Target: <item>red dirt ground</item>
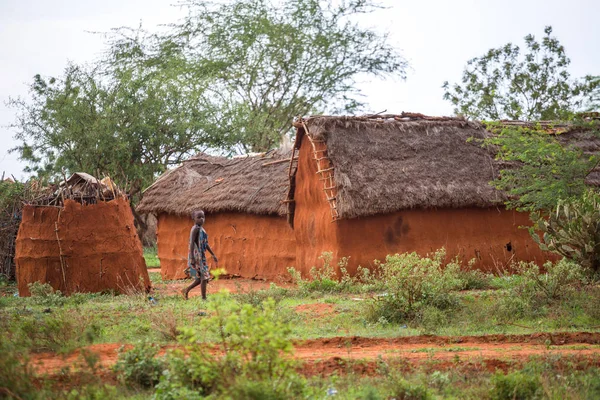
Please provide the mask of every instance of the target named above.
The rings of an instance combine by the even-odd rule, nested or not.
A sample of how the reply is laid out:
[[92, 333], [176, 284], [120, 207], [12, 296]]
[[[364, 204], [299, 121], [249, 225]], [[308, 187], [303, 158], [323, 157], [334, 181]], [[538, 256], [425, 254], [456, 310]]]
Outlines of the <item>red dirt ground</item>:
[[[374, 372], [377, 358], [390, 359], [401, 359], [406, 365], [415, 366], [435, 361], [440, 369], [454, 368], [457, 361], [480, 365], [486, 369], [505, 368], [509, 365], [525, 361], [534, 356], [560, 355], [589, 360], [600, 365], [600, 333], [580, 332], [551, 333], [542, 333], [527, 335], [497, 335], [452, 337], [432, 336], [419, 336], [388, 339], [357, 337], [339, 337], [301, 341], [296, 343], [294, 357], [304, 362], [303, 372], [309, 375], [318, 374], [327, 374], [335, 370], [343, 370], [351, 360], [365, 360], [364, 364], [352, 364], [352, 368], [359, 368], [357, 372], [368, 374]], [[65, 356], [50, 353], [33, 354], [31, 359], [38, 372], [53, 374], [68, 366], [82, 365], [83, 359], [80, 349]], [[100, 367], [112, 366], [117, 361], [120, 344], [111, 343], [88, 346], [85, 350], [98, 354]], [[163, 352], [172, 346], [163, 347]]]
[[[271, 283], [264, 280], [249, 279], [245, 278], [234, 277], [232, 278], [222, 278], [210, 281], [208, 285], [208, 295], [224, 290], [231, 293], [247, 292], [253, 290], [268, 289]], [[184, 279], [186, 280], [173, 281], [166, 283], [152, 285], [155, 293], [167, 296], [180, 294], [181, 290], [192, 283], [192, 279]], [[200, 291], [199, 287], [192, 290], [189, 294], [190, 297], [200, 296]], [[281, 287], [288, 287], [292, 284], [286, 282], [276, 283]], [[159, 268], [148, 269], [148, 273], [156, 272], [160, 272]]]

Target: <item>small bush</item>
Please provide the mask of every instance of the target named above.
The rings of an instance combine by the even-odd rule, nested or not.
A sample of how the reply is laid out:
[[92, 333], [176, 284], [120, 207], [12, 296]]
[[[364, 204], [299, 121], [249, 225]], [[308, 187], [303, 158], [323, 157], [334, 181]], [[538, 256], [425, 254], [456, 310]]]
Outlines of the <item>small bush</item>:
[[158, 382], [165, 365], [164, 359], [157, 358], [159, 347], [146, 342], [140, 342], [134, 346], [134, 348], [125, 352], [122, 347], [119, 351], [119, 356], [117, 362], [113, 368], [122, 382], [139, 386], [143, 388], [147, 388], [154, 387]]
[[399, 400], [428, 400], [434, 398], [428, 389], [428, 388], [420, 384], [416, 384], [409, 382], [402, 378], [394, 380], [392, 384], [391, 390], [392, 398]]
[[31, 294], [32, 299], [36, 304], [44, 306], [55, 307], [60, 307], [64, 305], [66, 301], [66, 299], [59, 290], [54, 290], [50, 284], [38, 282], [34, 282], [34, 283], [27, 284]]
[[0, 398], [32, 399], [37, 398], [37, 391], [33, 383], [35, 376], [34, 372], [29, 362], [27, 355], [17, 351], [11, 343], [7, 341], [0, 340]]
[[515, 275], [510, 285], [506, 285], [507, 290], [492, 307], [493, 314], [501, 321], [513, 321], [517, 318], [536, 318], [546, 315], [549, 309], [559, 301], [563, 302], [571, 298], [581, 286], [585, 284], [585, 275], [581, 266], [565, 259], [563, 259], [555, 263], [549, 262], [543, 265], [546, 272], [542, 273], [536, 263], [526, 263], [522, 262], [516, 266], [517, 275]]
[[375, 297], [373, 301], [367, 303], [367, 312], [371, 320], [377, 321], [382, 317], [391, 322], [395, 322], [418, 319], [422, 314], [423, 309], [428, 306], [443, 310], [448, 310], [458, 306], [458, 299], [452, 291], [461, 284], [457, 277], [455, 268], [442, 269], [442, 264], [446, 253], [442, 250], [435, 253], [432, 258], [422, 257], [415, 253], [398, 254], [386, 257], [386, 263], [380, 266], [381, 280], [387, 293]]
[[541, 273], [539, 267], [533, 263], [520, 263], [517, 270], [523, 279], [520, 285], [516, 286], [516, 290], [521, 292], [522, 295], [535, 296], [541, 297], [545, 301], [555, 300], [568, 297], [574, 291], [576, 287], [584, 283], [584, 271], [582, 267], [576, 263], [563, 258], [556, 263], [548, 262], [544, 264], [545, 273]]
[[362, 292], [369, 290], [369, 286], [373, 286], [376, 282], [374, 275], [370, 270], [359, 266], [354, 277], [347, 272], [347, 267], [349, 259], [346, 257], [342, 257], [337, 264], [338, 274], [332, 264], [333, 257], [333, 253], [329, 252], [323, 252], [319, 258], [323, 261], [323, 266], [319, 268], [315, 267], [311, 268], [309, 275], [309, 279], [303, 279], [300, 273], [292, 267], [288, 269], [288, 272], [297, 286], [301, 294], [316, 293], [339, 293], [343, 292], [352, 293]]
[[270, 298], [278, 303], [285, 298], [294, 295], [294, 291], [286, 288], [279, 287], [275, 283], [271, 283], [269, 289], [264, 289], [256, 290], [252, 287], [245, 289], [239, 284], [236, 283], [236, 293], [232, 294], [233, 298], [242, 304], [250, 304], [254, 306], [259, 306], [266, 300]]
[[99, 328], [96, 324], [92, 322], [92, 317], [83, 314], [76, 310], [60, 310], [45, 314], [37, 314], [22, 316], [14, 320], [13, 329], [16, 334], [15, 337], [15, 342], [35, 352], [45, 351], [62, 352], [67, 352], [75, 348], [92, 342], [99, 335]]
[[537, 375], [531, 375], [519, 371], [507, 374], [499, 373], [493, 376], [492, 381], [493, 387], [489, 396], [494, 400], [526, 400], [535, 399], [541, 397], [542, 387], [539, 379]]
[[471, 260], [468, 265], [466, 269], [459, 268], [456, 273], [458, 281], [460, 282], [460, 286], [456, 289], [461, 290], [479, 290], [490, 289], [492, 286], [493, 275], [485, 273], [473, 267], [473, 260]]
[[[169, 368], [162, 376], [156, 392], [156, 399], [171, 399], [180, 397], [192, 390], [203, 396], [220, 395], [229, 398], [298, 398], [305, 388], [305, 380], [296, 373], [294, 361], [289, 357], [292, 347], [289, 337], [290, 327], [280, 319], [273, 300], [269, 299], [263, 302], [260, 307], [232, 302], [221, 296], [215, 296], [209, 306], [212, 317], [203, 319], [200, 327], [183, 329], [182, 341], [194, 344], [183, 351], [171, 353], [168, 358]], [[208, 352], [204, 344], [205, 335], [218, 338], [217, 347]]]

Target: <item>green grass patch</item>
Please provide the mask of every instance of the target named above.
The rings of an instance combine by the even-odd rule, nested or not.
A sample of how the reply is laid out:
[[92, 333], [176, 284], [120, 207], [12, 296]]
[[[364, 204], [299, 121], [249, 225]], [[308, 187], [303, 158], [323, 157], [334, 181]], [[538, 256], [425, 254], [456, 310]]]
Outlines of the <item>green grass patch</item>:
[[160, 266], [160, 261], [157, 254], [157, 247], [145, 247], [143, 251], [143, 255], [146, 263], [147, 268], [159, 268]]

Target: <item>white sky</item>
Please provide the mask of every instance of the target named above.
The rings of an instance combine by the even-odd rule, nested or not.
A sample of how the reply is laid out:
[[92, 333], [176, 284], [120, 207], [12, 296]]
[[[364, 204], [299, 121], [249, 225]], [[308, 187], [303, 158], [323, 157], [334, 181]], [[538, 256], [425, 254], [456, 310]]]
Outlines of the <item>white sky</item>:
[[[551, 25], [572, 61], [570, 72], [574, 78], [588, 74], [600, 75], [600, 24], [596, 21], [600, 11], [600, 0], [501, 0], [380, 0], [381, 4], [391, 8], [363, 17], [366, 26], [389, 32], [392, 43], [398, 47], [411, 64], [406, 81], [395, 80], [362, 82], [361, 86], [370, 110], [376, 112], [386, 110], [391, 113], [406, 111], [419, 112], [430, 115], [451, 115], [452, 107], [442, 99], [441, 85], [446, 80], [453, 82], [459, 81], [467, 60], [508, 42], [522, 44], [522, 38], [530, 32], [541, 38], [544, 26]], [[23, 166], [15, 154], [8, 154], [8, 150], [17, 144], [13, 139], [14, 132], [5, 127], [14, 121], [14, 110], [5, 106], [8, 97], [26, 96], [28, 86], [35, 74], [50, 76], [60, 75], [69, 60], [79, 63], [93, 61], [103, 50], [103, 38], [87, 32], [104, 32], [118, 26], [137, 26], [141, 21], [146, 29], [152, 29], [158, 25], [173, 22], [183, 15], [179, 8], [171, 6], [172, 0], [0, 0], [0, 176], [3, 171], [20, 179], [24, 179]]]

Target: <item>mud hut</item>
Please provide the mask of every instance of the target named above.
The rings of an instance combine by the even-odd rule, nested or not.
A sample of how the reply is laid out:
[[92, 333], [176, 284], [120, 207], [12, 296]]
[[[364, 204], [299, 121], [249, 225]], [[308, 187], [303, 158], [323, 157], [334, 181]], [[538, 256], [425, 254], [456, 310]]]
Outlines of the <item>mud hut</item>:
[[261, 155], [229, 159], [201, 154], [183, 162], [181, 166], [168, 171], [146, 190], [137, 211], [141, 213], [154, 213], [158, 219], [157, 237], [158, 255], [163, 279], [182, 279], [186, 268], [189, 233], [193, 223], [190, 216], [194, 210], [203, 209], [207, 215], [205, 227], [209, 235], [209, 243], [219, 257], [219, 266], [225, 268], [228, 274], [251, 278], [273, 279], [285, 273], [287, 268], [294, 265], [296, 249], [294, 232], [286, 222], [284, 200], [288, 187], [289, 155], [273, 152]]
[[52, 196], [37, 199], [23, 208], [22, 218], [16, 241], [16, 276], [20, 296], [30, 295], [28, 284], [35, 282], [47, 283], [63, 293], [113, 291], [123, 293], [149, 290], [150, 282], [143, 255], [142, 247], [135, 228], [129, 201], [116, 190], [110, 180], [99, 181], [90, 175], [77, 173], [64, 182]]
[[481, 124], [460, 119], [427, 117], [419, 114], [404, 114], [361, 117], [341, 117], [317, 116], [296, 121], [297, 135], [294, 149], [298, 155], [297, 165], [292, 173], [290, 190], [288, 194], [289, 222], [293, 225], [297, 242], [296, 265], [304, 273], [321, 262], [316, 258], [324, 251], [332, 251], [335, 259], [350, 257], [349, 271], [354, 272], [357, 266], [371, 267], [375, 259], [382, 260], [389, 254], [415, 251], [423, 255], [445, 246], [448, 257], [460, 256], [464, 260], [475, 259], [477, 268], [490, 271], [505, 267], [512, 261], [545, 261], [551, 255], [541, 252], [525, 230], [518, 227], [530, 224], [527, 214], [505, 209], [502, 204], [506, 196], [489, 185], [502, 167], [491, 152], [468, 138], [483, 139], [490, 135]]

